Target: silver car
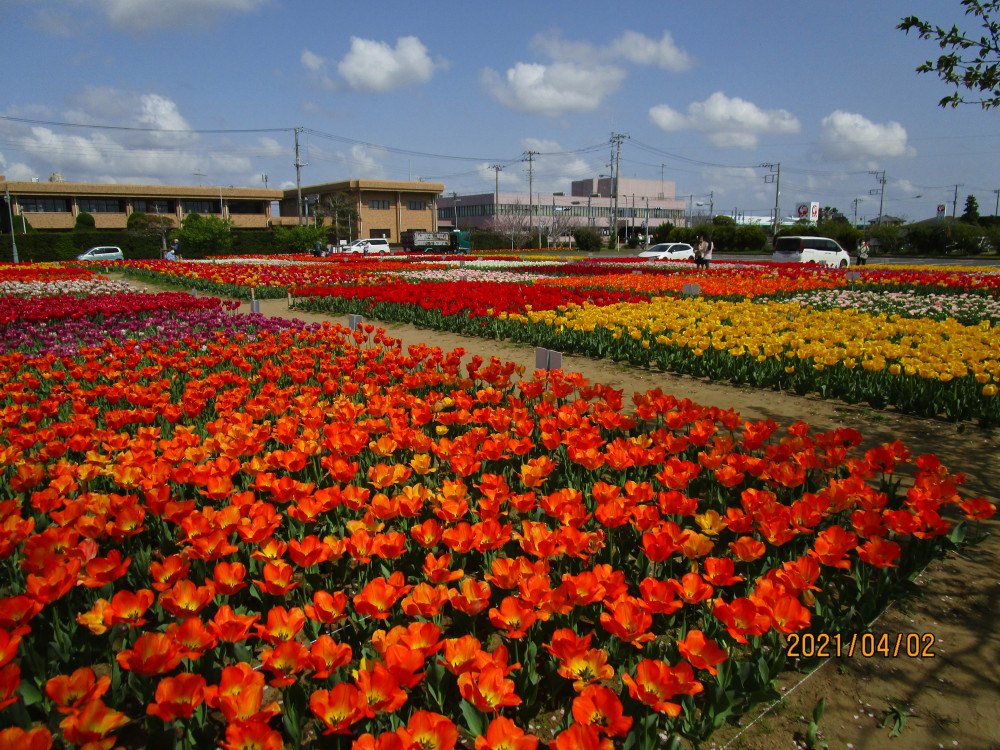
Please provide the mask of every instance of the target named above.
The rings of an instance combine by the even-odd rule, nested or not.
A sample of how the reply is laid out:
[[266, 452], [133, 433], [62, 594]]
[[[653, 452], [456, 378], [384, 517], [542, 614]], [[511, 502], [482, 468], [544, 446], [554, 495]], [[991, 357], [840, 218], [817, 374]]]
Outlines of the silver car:
[[97, 246], [91, 248], [77, 256], [75, 260], [82, 261], [103, 261], [124, 260], [123, 252], [120, 247], [114, 246]]

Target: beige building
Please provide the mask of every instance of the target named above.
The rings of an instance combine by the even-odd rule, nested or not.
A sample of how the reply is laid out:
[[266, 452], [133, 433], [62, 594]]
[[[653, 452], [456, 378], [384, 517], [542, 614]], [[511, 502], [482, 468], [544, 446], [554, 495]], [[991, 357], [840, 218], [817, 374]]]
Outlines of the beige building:
[[437, 201], [444, 188], [444, 184], [431, 182], [353, 179], [286, 190], [282, 199], [280, 223], [286, 227], [299, 222], [298, 200], [301, 192], [304, 216], [307, 212], [306, 206], [328, 206], [332, 200], [349, 201], [359, 219], [359, 226], [349, 228], [352, 238], [384, 237], [392, 243], [399, 242], [401, 232], [409, 230], [437, 230]]
[[303, 215], [300, 219], [297, 189], [282, 189], [79, 183], [60, 181], [8, 181], [0, 174], [0, 193], [9, 197], [11, 216], [15, 233], [21, 230], [22, 218], [37, 230], [72, 230], [81, 211], [93, 215], [96, 229], [126, 229], [129, 214], [136, 212], [169, 216], [177, 227], [187, 215], [194, 213], [230, 219], [235, 228], [264, 229], [274, 226], [293, 226], [306, 221], [309, 206], [328, 204], [333, 195], [348, 200], [360, 218], [359, 225], [350, 227], [352, 238], [385, 237], [395, 244], [405, 230], [433, 230], [437, 228], [437, 201], [444, 188], [442, 183], [354, 179], [302, 187]]
[[187, 214], [213, 215], [232, 220], [234, 228], [265, 229], [273, 223], [272, 206], [282, 199], [284, 191], [276, 189], [249, 188], [77, 183], [59, 181], [37, 182], [8, 181], [0, 175], [0, 191], [9, 196], [14, 230], [19, 231], [19, 217], [24, 217], [31, 226], [39, 230], [68, 230], [73, 228], [78, 214], [84, 212], [93, 215], [97, 229], [126, 229], [128, 215], [134, 212], [170, 216], [177, 226]]

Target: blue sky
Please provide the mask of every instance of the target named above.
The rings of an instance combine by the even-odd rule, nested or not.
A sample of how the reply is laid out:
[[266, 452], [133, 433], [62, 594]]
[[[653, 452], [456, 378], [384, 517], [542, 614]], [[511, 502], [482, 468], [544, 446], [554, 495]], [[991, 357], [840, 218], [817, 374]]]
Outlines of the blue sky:
[[716, 212], [766, 215], [775, 204], [775, 187], [760, 164], [781, 164], [781, 214], [808, 200], [872, 219], [879, 213], [878, 173], [885, 176], [884, 212], [916, 220], [933, 216], [938, 204], [963, 206], [967, 195], [976, 195], [982, 214], [994, 213], [1000, 181], [1000, 114], [969, 105], [945, 110], [936, 103], [951, 91], [933, 75], [918, 75], [913, 69], [938, 51], [933, 44], [895, 29], [911, 13], [943, 25], [966, 24], [958, 0], [861, 1], [709, 0], [702, 2], [418, 2], [342, 3], [283, 0], [0, 0], [4, 65], [0, 89], [0, 172], [15, 181], [61, 173], [68, 181], [256, 186], [289, 187], [295, 184], [293, 129], [299, 127], [303, 185], [350, 178], [421, 179], [443, 182], [448, 193], [493, 192], [498, 164], [501, 191], [528, 191], [526, 152], [535, 150], [534, 187], [540, 194], [569, 189], [569, 181], [609, 173], [612, 133], [628, 134], [621, 147], [621, 177], [674, 181], [678, 198], [713, 204]]

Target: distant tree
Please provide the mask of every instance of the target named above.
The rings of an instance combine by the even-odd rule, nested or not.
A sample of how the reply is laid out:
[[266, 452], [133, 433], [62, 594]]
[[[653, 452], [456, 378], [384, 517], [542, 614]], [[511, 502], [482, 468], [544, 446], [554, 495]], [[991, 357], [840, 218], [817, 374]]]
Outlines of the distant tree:
[[[940, 49], [947, 51], [935, 60], [928, 60], [915, 69], [920, 73], [936, 73], [941, 80], [955, 87], [955, 91], [938, 102], [941, 107], [956, 107], [962, 103], [979, 104], [984, 109], [1000, 106], [1000, 23], [996, 20], [1000, 14], [1000, 0], [981, 2], [977, 0], [961, 0], [960, 5], [964, 7], [966, 16], [975, 20], [983, 31], [966, 31], [953, 24], [950, 29], [935, 25], [916, 16], [905, 17], [897, 27], [905, 32], [916, 31], [919, 38], [935, 41]], [[965, 91], [982, 98], [966, 99]]]
[[203, 257], [213, 255], [223, 255], [231, 252], [233, 241], [231, 229], [231, 219], [222, 219], [216, 216], [203, 216], [193, 213], [186, 216], [181, 223], [181, 227], [176, 233], [176, 237], [180, 240], [182, 256], [187, 257]]
[[869, 231], [869, 237], [873, 251], [880, 255], [895, 255], [899, 253], [902, 247], [902, 235], [900, 227], [894, 224], [873, 225]]
[[281, 227], [276, 228], [274, 232], [274, 242], [276, 250], [280, 253], [285, 254], [307, 253], [311, 252], [317, 239], [322, 241], [326, 240], [328, 229], [322, 226], [308, 226]]
[[167, 247], [167, 237], [175, 225], [171, 217], [155, 214], [151, 215], [143, 212], [134, 212], [128, 216], [126, 228], [128, 232], [134, 235], [142, 237], [159, 237], [161, 245], [161, 252], [165, 254]]
[[[519, 248], [534, 247], [535, 244], [528, 245], [529, 239], [533, 236], [530, 225], [530, 214], [526, 206], [521, 205], [519, 200], [514, 202], [509, 212], [496, 215], [489, 221], [488, 228], [492, 231], [510, 240], [511, 248]], [[537, 237], [534, 238], [537, 244]]]
[[672, 233], [675, 227], [671, 222], [664, 222], [655, 228], [652, 234], [652, 240], [653, 244], [664, 243], [670, 241]]
[[97, 227], [93, 215], [87, 212], [82, 211], [77, 214], [74, 227], [74, 231], [92, 231]]
[[833, 220], [834, 218], [842, 215], [838, 208], [826, 206], [821, 208], [820, 207], [818, 221], [821, 223]]
[[980, 219], [978, 202], [974, 195], [968, 195], [965, 202], [964, 212], [961, 217], [961, 221], [971, 224], [978, 224]]
[[355, 231], [359, 228], [358, 212], [356, 202], [346, 194], [323, 195], [320, 202], [314, 209], [317, 223], [321, 225], [328, 219], [331, 225], [327, 231], [327, 239], [338, 245], [340, 240], [351, 240]]
[[585, 252], [596, 252], [600, 251], [603, 244], [603, 240], [599, 233], [587, 227], [580, 227], [573, 232], [573, 236], [579, 250]]
[[737, 227], [734, 235], [733, 246], [733, 251], [739, 251], [756, 252], [764, 249], [767, 243], [768, 237], [767, 231], [763, 227], [757, 226], [750, 225]]

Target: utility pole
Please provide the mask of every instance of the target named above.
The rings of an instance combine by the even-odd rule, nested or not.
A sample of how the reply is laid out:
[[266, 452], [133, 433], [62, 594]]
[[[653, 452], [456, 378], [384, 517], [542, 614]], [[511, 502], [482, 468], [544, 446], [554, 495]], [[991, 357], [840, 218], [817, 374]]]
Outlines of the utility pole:
[[854, 209], [854, 226], [857, 227], [857, 218], [858, 204], [864, 200], [861, 198], [856, 198], [852, 201], [852, 205]]
[[301, 167], [308, 165], [301, 162], [299, 156], [299, 133], [305, 129], [298, 127], [294, 129], [295, 161], [294, 165], [296, 170], [297, 200], [297, 207], [298, 225], [301, 226], [303, 221], [303, 202], [301, 188]]
[[764, 180], [766, 184], [774, 183], [776, 187], [776, 193], [772, 237], [776, 237], [780, 218], [780, 163], [765, 163], [760, 166], [769, 169], [771, 173], [764, 176]]
[[957, 215], [957, 204], [958, 188], [964, 185], [960, 184], [954, 185], [953, 208], [953, 214], [952, 218], [955, 219]]
[[996, 189], [992, 191], [997, 195], [997, 203], [994, 216], [1000, 215], [1000, 189]]
[[494, 214], [495, 216], [498, 210], [499, 172], [503, 170], [503, 166], [499, 164], [492, 164], [489, 168], [495, 170], [495, 184], [494, 207]]
[[615, 246], [616, 251], [620, 249], [618, 229], [619, 205], [620, 152], [622, 139], [629, 138], [629, 134], [624, 134], [612, 133], [611, 141], [615, 148], [614, 153], [614, 177], [613, 181], [614, 191], [614, 210], [613, 210]]
[[[19, 259], [14, 230], [12, 217], [11, 200], [9, 190], [5, 190], [5, 201], [7, 205], [11, 236], [12, 254], [13, 263], [19, 263]], [[23, 218], [23, 206], [21, 209], [22, 220]]]
[[[531, 150], [524, 152], [529, 164], [529, 226], [533, 226], [534, 211], [533, 196], [533, 159], [539, 152]], [[539, 225], [538, 240], [538, 249], [541, 249], [540, 240], [541, 242], [540, 231]]]
[[885, 171], [872, 171], [869, 173], [876, 177], [876, 181], [880, 183], [880, 188], [868, 191], [870, 195], [880, 194], [880, 205], [877, 223], [880, 227], [883, 220], [884, 190], [886, 182]]

